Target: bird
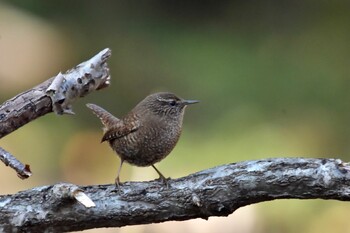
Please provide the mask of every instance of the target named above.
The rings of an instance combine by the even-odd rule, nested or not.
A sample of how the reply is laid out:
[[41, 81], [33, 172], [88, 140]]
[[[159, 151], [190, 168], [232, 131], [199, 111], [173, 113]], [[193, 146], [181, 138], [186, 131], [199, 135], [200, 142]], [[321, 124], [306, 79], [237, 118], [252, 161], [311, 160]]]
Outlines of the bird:
[[137, 166], [142, 167], [152, 166], [159, 175], [159, 179], [168, 185], [167, 178], [153, 165], [166, 157], [173, 150], [177, 143], [181, 134], [185, 109], [189, 105], [200, 102], [197, 100], [185, 100], [170, 92], [159, 92], [147, 96], [140, 102], [128, 113], [123, 117], [119, 119], [101, 107], [90, 103], [86, 105], [101, 121], [104, 127], [103, 129], [104, 133], [101, 142], [108, 142], [110, 146], [120, 158], [120, 162], [115, 180], [115, 183], [120, 191], [120, 173], [124, 162]]

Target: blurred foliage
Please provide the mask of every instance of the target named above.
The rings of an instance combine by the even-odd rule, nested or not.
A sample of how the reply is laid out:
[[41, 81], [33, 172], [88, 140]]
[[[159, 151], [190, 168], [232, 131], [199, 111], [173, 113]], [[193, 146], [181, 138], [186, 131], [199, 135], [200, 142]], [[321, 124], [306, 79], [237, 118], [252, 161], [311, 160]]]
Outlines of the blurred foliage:
[[[170, 156], [158, 165], [165, 175], [180, 177], [196, 171], [225, 163], [261, 158], [289, 156], [338, 157], [344, 160], [350, 160], [350, 130], [347, 124], [350, 117], [349, 104], [350, 69], [348, 64], [350, 56], [350, 18], [348, 1], [179, 1], [66, 1], [13, 0], [0, 2], [0, 100], [3, 101], [87, 59], [105, 47], [112, 48], [113, 55], [109, 61], [113, 84], [105, 90], [91, 94], [73, 106], [77, 115], [58, 117], [53, 114], [40, 118], [1, 140], [0, 144], [14, 154], [22, 161], [30, 164], [35, 175], [27, 181], [20, 181], [11, 170], [0, 165], [1, 174], [0, 179], [1, 193], [9, 193], [35, 186], [64, 181], [80, 184], [109, 183], [113, 182], [119, 160], [105, 144], [99, 144], [101, 133], [99, 120], [86, 109], [84, 104], [88, 102], [99, 104], [118, 116], [122, 116], [147, 94], [157, 91], [171, 91], [185, 98], [200, 99], [201, 103], [188, 109], [185, 119], [184, 132], [178, 145]], [[237, 219], [255, 218], [255, 223], [249, 222], [250, 227], [238, 232], [285, 232], [350, 232], [346, 214], [350, 204], [330, 201], [303, 201], [289, 200], [269, 202], [253, 206], [254, 212], [247, 215], [236, 214], [224, 222], [245, 222]], [[122, 172], [122, 180], [141, 180], [157, 178], [152, 169], [126, 166]], [[154, 228], [122, 228], [120, 232], [140, 231], [147, 232]], [[185, 232], [197, 232], [192, 228], [177, 222], [175, 226]], [[236, 232], [237, 227], [227, 228], [223, 222], [221, 232]], [[215, 220], [209, 220], [208, 224], [214, 224]], [[27, 63], [26, 69], [20, 69]]]

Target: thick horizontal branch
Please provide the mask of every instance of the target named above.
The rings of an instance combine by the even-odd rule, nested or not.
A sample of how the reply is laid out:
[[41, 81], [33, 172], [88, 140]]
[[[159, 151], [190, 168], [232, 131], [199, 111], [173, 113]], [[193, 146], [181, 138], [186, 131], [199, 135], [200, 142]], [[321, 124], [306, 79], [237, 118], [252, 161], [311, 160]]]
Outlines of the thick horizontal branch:
[[[73, 113], [71, 105], [77, 98], [82, 97], [91, 92], [108, 86], [110, 81], [109, 69], [106, 62], [111, 55], [110, 49], [104, 49], [89, 60], [78, 65], [64, 74], [60, 73], [56, 76], [49, 79], [35, 87], [16, 96], [0, 105], [0, 139], [24, 125], [48, 113], [53, 112], [58, 114], [69, 113]], [[23, 164], [8, 152], [2, 149], [0, 152], [0, 160], [14, 169], [21, 178], [26, 178], [30, 176], [29, 166]]]
[[[330, 199], [346, 201], [350, 201], [350, 165], [337, 159], [277, 158], [255, 161], [249, 161], [221, 166], [195, 173], [185, 177], [169, 181], [169, 187], [165, 187], [162, 182], [157, 181], [143, 182], [128, 182], [121, 185], [121, 194], [114, 185], [104, 185], [80, 187], [79, 190], [90, 197], [95, 206], [88, 208], [69, 195], [57, 195], [57, 185], [42, 187], [24, 191], [13, 195], [0, 196], [0, 231], [9, 232], [13, 231], [34, 232], [57, 232], [79, 230], [101, 227], [122, 227], [120, 226], [163, 222], [171, 220], [184, 220], [196, 218], [202, 218], [207, 219], [211, 216], [227, 216], [239, 208], [250, 204], [278, 199], [287, 199], [291, 198], [304, 199]], [[70, 184], [59, 184], [59, 187], [65, 186]]]

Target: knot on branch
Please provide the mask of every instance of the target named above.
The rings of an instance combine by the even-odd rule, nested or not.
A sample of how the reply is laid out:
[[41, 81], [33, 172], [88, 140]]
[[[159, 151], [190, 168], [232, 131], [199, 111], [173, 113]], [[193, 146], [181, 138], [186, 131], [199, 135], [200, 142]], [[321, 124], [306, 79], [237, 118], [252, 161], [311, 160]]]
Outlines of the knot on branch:
[[70, 203], [76, 201], [77, 201], [87, 208], [94, 207], [95, 207], [95, 203], [77, 186], [73, 184], [64, 183], [61, 183], [54, 185], [51, 190], [51, 197], [49, 202], [51, 206], [50, 208], [54, 208], [53, 207], [57, 208], [64, 204], [65, 203]]

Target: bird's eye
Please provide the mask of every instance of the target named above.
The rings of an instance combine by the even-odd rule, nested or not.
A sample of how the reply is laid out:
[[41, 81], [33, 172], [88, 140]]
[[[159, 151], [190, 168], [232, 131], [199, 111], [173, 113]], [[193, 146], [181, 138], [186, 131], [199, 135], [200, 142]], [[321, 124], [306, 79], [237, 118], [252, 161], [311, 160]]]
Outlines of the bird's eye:
[[170, 101], [169, 103], [171, 106], [175, 106], [176, 105], [176, 101], [174, 100]]

